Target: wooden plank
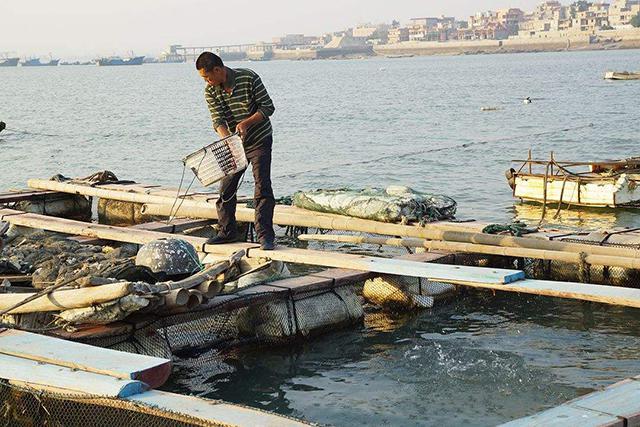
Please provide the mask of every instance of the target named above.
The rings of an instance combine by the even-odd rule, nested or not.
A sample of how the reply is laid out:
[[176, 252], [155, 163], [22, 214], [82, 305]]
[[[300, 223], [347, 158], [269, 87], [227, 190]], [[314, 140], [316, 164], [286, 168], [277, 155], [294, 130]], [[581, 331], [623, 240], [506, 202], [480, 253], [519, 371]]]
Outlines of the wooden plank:
[[304, 276], [294, 277], [267, 283], [263, 285], [252, 286], [236, 292], [236, 295], [249, 296], [266, 292], [273, 294], [283, 292], [296, 294], [297, 293], [318, 289], [330, 289], [333, 285], [333, 280], [328, 278], [317, 277], [309, 275]]
[[222, 402], [202, 399], [198, 397], [174, 394], [156, 390], [152, 390], [145, 393], [127, 397], [126, 400], [147, 406], [171, 412], [180, 413], [212, 422], [217, 425], [252, 426], [277, 427], [297, 427], [310, 425], [300, 421], [267, 412]]
[[38, 385], [80, 393], [98, 396], [125, 398], [146, 391], [148, 387], [143, 382], [132, 380], [125, 380], [95, 373], [75, 370], [66, 367], [48, 364], [0, 353], [0, 364], [3, 368], [0, 377], [10, 381], [31, 385]]
[[[425, 226], [393, 224], [333, 214], [320, 213], [289, 206], [277, 205], [274, 212], [274, 224], [338, 230], [346, 230], [394, 236], [409, 237], [467, 243], [474, 243], [498, 246], [516, 247], [604, 255], [640, 258], [640, 251], [634, 249], [611, 247], [556, 241], [544, 241], [527, 237], [504, 236], [470, 232], [468, 225], [448, 222], [436, 222]], [[161, 215], [169, 215], [174, 199], [162, 196], [155, 196], [83, 185], [35, 179], [30, 179], [28, 183], [29, 187], [34, 188], [109, 198], [125, 201], [150, 204], [148, 214]], [[214, 204], [195, 200], [185, 199], [181, 206], [182, 216], [217, 219], [217, 213]], [[237, 221], [251, 222], [255, 221], [255, 211], [239, 204], [236, 210]]]
[[[499, 284], [507, 283], [524, 278], [523, 271], [421, 263], [413, 261], [387, 259], [368, 256], [279, 247], [277, 251], [263, 251], [253, 244], [242, 243], [219, 245], [206, 245], [207, 239], [189, 236], [180, 237], [193, 244], [198, 251], [229, 256], [243, 249], [247, 251], [247, 257], [267, 258], [280, 261], [340, 268], [344, 268], [388, 274], [404, 275], [412, 277], [422, 277], [441, 282], [454, 283], [474, 282]], [[1, 209], [0, 219], [19, 225], [71, 234], [78, 234], [132, 243], [143, 244], [156, 239], [172, 237], [171, 234], [95, 224], [91, 224], [67, 219], [49, 217], [5, 209]]]
[[111, 376], [116, 378], [142, 381], [152, 388], [161, 386], [167, 379], [171, 372], [171, 360], [117, 351], [64, 340], [11, 329], [0, 332], [0, 353], [44, 363], [61, 366], [76, 370]]
[[587, 409], [575, 408], [569, 405], [562, 405], [555, 408], [527, 417], [515, 420], [501, 425], [501, 427], [570, 427], [576, 426], [583, 427], [624, 427], [624, 421], [612, 415]]
[[1, 284], [3, 280], [7, 280], [12, 283], [22, 283], [31, 282], [32, 278], [33, 277], [29, 274], [23, 274], [19, 275], [0, 275], [0, 282]]
[[372, 276], [372, 273], [349, 269], [336, 268], [320, 271], [322, 272], [312, 273], [311, 276], [332, 280], [334, 286], [340, 286], [356, 282], [362, 282], [368, 279]]
[[48, 196], [59, 195], [64, 195], [64, 193], [54, 191], [44, 190], [19, 190], [17, 191], [13, 191], [2, 193], [0, 193], [0, 205], [5, 204], [14, 203], [22, 201], [35, 200], [40, 200], [44, 199]]
[[298, 236], [298, 240], [307, 241], [334, 242], [360, 244], [367, 244], [386, 245], [400, 247], [423, 248], [434, 250], [444, 250], [452, 252], [477, 253], [492, 255], [540, 259], [566, 262], [577, 264], [586, 263], [592, 265], [612, 266], [633, 269], [640, 269], [640, 258], [633, 258], [621, 256], [612, 256], [581, 254], [572, 252], [554, 251], [526, 248], [518, 248], [479, 244], [420, 239], [414, 238], [396, 238], [327, 234], [303, 234]]
[[[179, 218], [172, 221], [168, 225], [165, 220], [161, 222], [157, 221], [134, 225], [126, 228], [131, 229], [164, 232], [172, 234], [181, 233], [188, 229], [207, 226], [213, 224], [213, 221], [205, 219], [203, 220], [183, 219]], [[82, 236], [72, 236], [67, 239], [83, 244], [94, 245], [99, 245], [108, 244], [108, 240]]]
[[[374, 273], [348, 269], [338, 268], [334, 268], [311, 274], [312, 276], [317, 277], [326, 278], [334, 280], [334, 286], [340, 286], [346, 284], [357, 282], [362, 282], [376, 275]], [[453, 262], [454, 258], [453, 254], [445, 252], [434, 252], [428, 252], [409, 254], [393, 258], [396, 259], [401, 259], [419, 262], [449, 261]]]
[[569, 403], [572, 407], [588, 409], [617, 416], [624, 419], [627, 427], [640, 425], [640, 381], [633, 379], [629, 379], [612, 385], [601, 391], [595, 392], [577, 399]]
[[[248, 258], [256, 257], [303, 264], [350, 269], [380, 273], [426, 278], [433, 281], [500, 290], [583, 300], [640, 308], [640, 290], [634, 289], [575, 283], [525, 280], [523, 271], [422, 263], [413, 261], [388, 259], [358, 255], [279, 247], [276, 251], [263, 251], [257, 245], [246, 243], [239, 243], [220, 245], [209, 245], [204, 238], [185, 236], [181, 238], [193, 243], [198, 251], [229, 256], [240, 250], [245, 250]], [[81, 234], [133, 243], [144, 243], [160, 238], [172, 237], [171, 234], [84, 223], [77, 221], [55, 218], [4, 209], [0, 211], [0, 218], [21, 225], [74, 234]], [[507, 285], [516, 282], [513, 286]]]
[[640, 308], [640, 289], [619, 287], [615, 286], [598, 285], [570, 282], [560, 282], [529, 279], [525, 279], [514, 283], [500, 286], [493, 286], [489, 284], [468, 282], [464, 284], [465, 286], [511, 292], [524, 293], [545, 296], [581, 300], [638, 308]]

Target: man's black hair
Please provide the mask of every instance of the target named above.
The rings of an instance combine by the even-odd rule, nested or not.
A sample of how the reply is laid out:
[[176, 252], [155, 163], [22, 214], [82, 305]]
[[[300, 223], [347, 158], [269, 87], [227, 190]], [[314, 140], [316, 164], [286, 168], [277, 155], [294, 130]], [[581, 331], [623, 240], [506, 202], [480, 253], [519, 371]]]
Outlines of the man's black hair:
[[198, 70], [203, 69], [207, 72], [211, 71], [215, 67], [223, 67], [224, 65], [222, 59], [217, 55], [211, 52], [206, 51], [200, 54], [196, 61], [196, 69]]

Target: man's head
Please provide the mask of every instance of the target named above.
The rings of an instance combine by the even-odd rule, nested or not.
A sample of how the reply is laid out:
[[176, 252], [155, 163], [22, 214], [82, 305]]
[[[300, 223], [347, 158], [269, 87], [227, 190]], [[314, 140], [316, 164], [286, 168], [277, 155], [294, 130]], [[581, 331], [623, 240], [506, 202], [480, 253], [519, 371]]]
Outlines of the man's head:
[[209, 84], [213, 86], [217, 86], [223, 84], [226, 78], [226, 73], [222, 59], [217, 55], [211, 52], [204, 52], [196, 59], [196, 68], [203, 79]]

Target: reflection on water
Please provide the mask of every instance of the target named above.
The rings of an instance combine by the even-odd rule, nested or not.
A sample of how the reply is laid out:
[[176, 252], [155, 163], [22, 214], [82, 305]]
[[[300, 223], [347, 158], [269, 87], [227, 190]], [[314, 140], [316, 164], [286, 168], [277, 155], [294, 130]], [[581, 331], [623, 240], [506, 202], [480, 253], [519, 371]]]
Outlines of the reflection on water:
[[333, 333], [294, 348], [232, 352], [223, 356], [223, 366], [184, 360], [177, 365], [190, 367], [181, 371], [181, 387], [202, 392], [207, 397], [224, 399], [332, 425], [491, 425], [536, 412], [638, 373], [637, 349], [640, 344], [640, 325], [636, 322], [638, 312], [615, 307], [542, 298], [483, 292], [468, 292], [452, 304], [428, 311], [395, 317], [378, 312], [369, 313], [361, 329]]
[[[640, 226], [640, 210], [629, 208], [625, 209], [619, 208], [615, 209], [607, 208], [593, 208], [572, 206], [568, 208], [564, 204], [558, 213], [558, 205], [548, 205], [546, 209], [545, 218], [542, 225], [546, 227], [556, 227], [577, 228], [585, 230], [596, 230], [603, 229], [605, 230], [623, 226], [630, 227], [636, 227]], [[540, 220], [542, 216], [543, 210], [542, 204], [530, 202], [515, 202], [512, 208], [513, 219], [523, 221], [528, 224], [537, 224]]]

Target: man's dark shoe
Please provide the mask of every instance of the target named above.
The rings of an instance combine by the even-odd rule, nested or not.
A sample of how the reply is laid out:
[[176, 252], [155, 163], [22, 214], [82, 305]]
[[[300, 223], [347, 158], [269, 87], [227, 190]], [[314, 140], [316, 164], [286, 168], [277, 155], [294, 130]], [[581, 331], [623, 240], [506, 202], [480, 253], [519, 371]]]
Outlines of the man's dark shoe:
[[275, 248], [275, 243], [273, 239], [266, 239], [262, 241], [261, 244], [260, 248], [267, 251], [274, 250]]
[[219, 234], [207, 240], [206, 244], [221, 244], [237, 242], [240, 238], [239, 233], [235, 233], [230, 235]]

